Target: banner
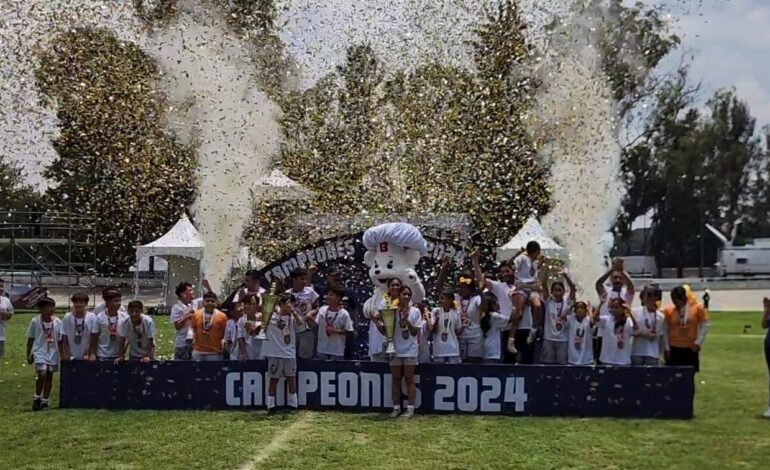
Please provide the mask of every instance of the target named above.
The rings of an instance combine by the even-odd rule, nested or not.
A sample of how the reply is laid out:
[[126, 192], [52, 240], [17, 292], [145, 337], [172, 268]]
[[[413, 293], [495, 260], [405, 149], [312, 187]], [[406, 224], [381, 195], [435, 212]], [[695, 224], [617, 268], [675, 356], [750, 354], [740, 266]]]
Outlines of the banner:
[[[419, 414], [447, 413], [536, 416], [563, 416], [689, 419], [693, 417], [694, 369], [681, 367], [599, 367], [423, 364], [418, 366], [416, 407]], [[265, 408], [267, 390], [266, 361], [226, 362], [169, 361], [146, 364], [128, 362], [117, 366], [109, 362], [62, 362], [61, 373], [60, 404], [61, 408], [254, 410]], [[297, 378], [300, 407], [305, 409], [362, 412], [387, 412], [392, 408], [391, 377], [387, 363], [301, 360]], [[286, 392], [283, 380], [278, 385], [277, 406], [285, 405]]]

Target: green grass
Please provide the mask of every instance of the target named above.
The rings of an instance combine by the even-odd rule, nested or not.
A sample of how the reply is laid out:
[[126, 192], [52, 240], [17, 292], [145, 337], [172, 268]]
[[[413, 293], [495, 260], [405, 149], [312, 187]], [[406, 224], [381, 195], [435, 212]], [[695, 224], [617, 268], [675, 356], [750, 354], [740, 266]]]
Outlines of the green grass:
[[[382, 415], [304, 412], [267, 418], [263, 412], [118, 411], [57, 410], [54, 387], [53, 409], [43, 414], [29, 411], [34, 371], [24, 363], [24, 334], [30, 315], [16, 315], [9, 324], [5, 357], [0, 364], [0, 468], [125, 468], [142, 469], [237, 468], [252, 463], [254, 468], [624, 468], [767, 468], [770, 455], [770, 422], [759, 417], [767, 404], [768, 382], [762, 351], [758, 313], [712, 313], [712, 327], [702, 355], [702, 372], [696, 376], [696, 418], [690, 421], [442, 416], [421, 416], [407, 422], [386, 420]], [[170, 355], [173, 337], [166, 320], [158, 317], [160, 355]], [[747, 336], [742, 334], [744, 325], [753, 325]]]

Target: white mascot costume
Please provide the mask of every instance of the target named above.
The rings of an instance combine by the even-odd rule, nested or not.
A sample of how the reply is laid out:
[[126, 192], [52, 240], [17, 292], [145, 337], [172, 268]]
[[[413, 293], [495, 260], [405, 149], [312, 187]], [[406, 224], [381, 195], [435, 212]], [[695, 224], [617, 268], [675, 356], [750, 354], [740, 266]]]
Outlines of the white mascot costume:
[[[413, 303], [421, 302], [425, 297], [425, 290], [415, 270], [416, 265], [421, 257], [427, 255], [427, 243], [418, 229], [412, 225], [404, 223], [387, 223], [367, 229], [363, 237], [363, 245], [367, 250], [364, 257], [365, 262], [369, 267], [369, 276], [374, 286], [373, 295], [364, 303], [363, 310], [364, 315], [368, 318], [379, 310], [385, 307], [389, 279], [398, 278], [406, 286], [410, 287], [413, 295], [412, 299]], [[372, 321], [369, 328], [369, 356], [374, 360], [387, 360], [383, 353], [385, 339]]]

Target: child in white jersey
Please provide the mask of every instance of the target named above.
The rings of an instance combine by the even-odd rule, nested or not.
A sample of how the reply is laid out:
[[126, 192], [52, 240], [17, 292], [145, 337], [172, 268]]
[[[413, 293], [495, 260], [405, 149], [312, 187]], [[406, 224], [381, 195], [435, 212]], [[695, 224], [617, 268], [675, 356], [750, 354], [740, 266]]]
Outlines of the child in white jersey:
[[463, 361], [469, 363], [481, 363], [483, 359], [483, 337], [480, 325], [480, 310], [481, 298], [477, 293], [476, 284], [470, 272], [461, 272], [458, 278], [457, 293], [455, 296], [455, 304], [459, 311], [461, 323], [463, 329], [459, 336], [460, 354]]
[[92, 344], [91, 339], [91, 334], [98, 334], [99, 330], [99, 325], [97, 316], [93, 313], [87, 311], [87, 305], [89, 301], [89, 296], [83, 293], [78, 293], [71, 296], [72, 311], [65, 316], [62, 321], [62, 352], [61, 356], [62, 360], [95, 360], [95, 351], [91, 349]]
[[262, 314], [258, 312], [260, 301], [259, 297], [255, 296], [245, 296], [243, 301], [244, 313], [238, 321], [238, 327], [242, 334], [244, 342], [244, 350], [247, 360], [253, 360], [262, 359], [262, 346], [264, 341], [260, 338], [259, 334], [262, 328]]
[[342, 299], [346, 296], [343, 287], [331, 287], [328, 292], [326, 297], [328, 304], [312, 311], [305, 318], [308, 327], [317, 327], [318, 331], [317, 337], [316, 358], [322, 360], [343, 360], [346, 338], [353, 335], [353, 324], [349, 312], [341, 306]]
[[631, 365], [632, 337], [635, 325], [635, 320], [629, 309], [621, 298], [609, 299], [609, 309], [610, 315], [600, 315], [595, 312], [595, 320], [602, 333], [603, 338], [600, 359], [601, 365], [611, 365], [622, 366]]
[[481, 315], [480, 325], [484, 338], [484, 347], [483, 364], [494, 364], [502, 362], [502, 333], [504, 329], [510, 325], [510, 318], [500, 312], [500, 308], [497, 297], [492, 291], [487, 291], [482, 294], [481, 298], [480, 317]]
[[541, 361], [545, 364], [568, 364], [568, 343], [569, 337], [567, 326], [568, 315], [575, 300], [576, 290], [575, 286], [567, 273], [562, 270], [561, 274], [570, 288], [569, 297], [565, 299], [565, 286], [560, 280], [551, 284], [550, 295], [545, 287], [547, 276], [544, 280], [544, 293], [546, 297], [544, 320], [544, 337]]
[[128, 303], [128, 314], [129, 318], [120, 323], [118, 329], [118, 340], [120, 347], [119, 354], [115, 361], [115, 365], [123, 362], [126, 350], [129, 349], [129, 359], [147, 363], [154, 359], [155, 349], [155, 326], [151, 316], [143, 314], [143, 303], [137, 300], [134, 300]]
[[568, 350], [568, 365], [592, 365], [594, 361], [594, 357], [592, 340], [593, 320], [593, 313], [588, 303], [581, 301], [577, 301], [574, 305], [572, 314], [570, 314], [567, 320], [568, 340], [567, 344]]
[[113, 361], [118, 357], [120, 350], [120, 345], [118, 341], [118, 325], [122, 322], [128, 319], [128, 314], [123, 310], [121, 294], [118, 290], [114, 289], [103, 292], [103, 296], [105, 300], [105, 310], [97, 314], [99, 326], [99, 331], [91, 336], [92, 346], [91, 350], [96, 351], [96, 356], [97, 360], [106, 360]]
[[244, 303], [240, 300], [233, 303], [233, 312], [231, 317], [226, 324], [225, 333], [225, 350], [229, 352], [229, 361], [245, 361], [247, 358], [247, 354], [243, 328], [240, 321], [244, 313]]
[[464, 327], [459, 313], [455, 307], [455, 295], [451, 290], [445, 289], [439, 296], [439, 306], [433, 309], [430, 316], [431, 331], [433, 338], [433, 362], [438, 363], [461, 363], [458, 336], [462, 334]]
[[514, 259], [515, 277], [515, 289], [511, 294], [511, 299], [513, 304], [513, 308], [518, 312], [524, 312], [528, 303], [531, 306], [533, 323], [527, 341], [528, 344], [532, 344], [542, 323], [542, 305], [539, 292], [540, 288], [539, 266], [541, 262], [541, 249], [539, 243], [533, 240], [527, 243], [524, 253], [520, 254]]
[[62, 327], [61, 321], [54, 316], [55, 302], [49, 298], [41, 298], [37, 304], [39, 314], [32, 319], [27, 330], [27, 364], [34, 364], [36, 373], [35, 394], [32, 409], [37, 410], [47, 410], [54, 374], [58, 369], [60, 354], [60, 346]]
[[288, 388], [287, 405], [291, 411], [296, 411], [298, 407], [298, 402], [296, 378], [297, 372], [297, 333], [305, 330], [304, 320], [294, 308], [296, 300], [291, 294], [285, 293], [279, 299], [275, 311], [272, 315], [269, 323], [265, 326], [267, 339], [263, 344], [262, 352], [267, 359], [267, 374], [269, 378], [267, 408], [268, 414], [274, 414], [276, 407], [276, 392], [279, 379], [285, 378]]
[[632, 312], [637, 327], [634, 331], [633, 345], [631, 357], [633, 365], [659, 365], [660, 357], [665, 349], [664, 314], [657, 309], [655, 291], [652, 287], [648, 286], [639, 293], [642, 306], [634, 308]]

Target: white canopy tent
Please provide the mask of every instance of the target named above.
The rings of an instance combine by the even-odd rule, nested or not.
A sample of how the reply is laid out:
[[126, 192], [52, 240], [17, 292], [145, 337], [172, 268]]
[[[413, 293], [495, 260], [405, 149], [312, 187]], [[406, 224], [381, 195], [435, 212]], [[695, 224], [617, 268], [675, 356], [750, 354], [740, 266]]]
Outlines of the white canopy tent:
[[[197, 230], [185, 215], [165, 234], [153, 242], [136, 247], [136, 256], [137, 262], [150, 256], [162, 257], [168, 264], [167, 276], [164, 290], [165, 306], [172, 306], [176, 301], [176, 296], [172, 287], [183, 281], [198, 285], [201, 278], [201, 263], [205, 246]], [[138, 270], [135, 274], [135, 294], [138, 294]]]
[[540, 245], [542, 253], [545, 257], [555, 258], [567, 263], [569, 258], [568, 251], [554, 241], [545, 231], [539, 223], [534, 217], [530, 217], [517, 234], [507, 243], [497, 249], [497, 260], [502, 261], [508, 259], [513, 256], [530, 241], [537, 241]]
[[312, 192], [300, 184], [290, 178], [278, 169], [273, 169], [269, 174], [261, 178], [257, 181], [252, 189], [253, 193], [257, 199], [286, 200], [295, 200], [308, 199], [312, 197]]

